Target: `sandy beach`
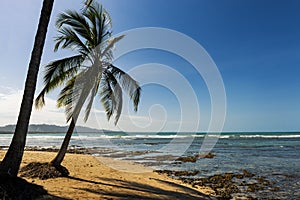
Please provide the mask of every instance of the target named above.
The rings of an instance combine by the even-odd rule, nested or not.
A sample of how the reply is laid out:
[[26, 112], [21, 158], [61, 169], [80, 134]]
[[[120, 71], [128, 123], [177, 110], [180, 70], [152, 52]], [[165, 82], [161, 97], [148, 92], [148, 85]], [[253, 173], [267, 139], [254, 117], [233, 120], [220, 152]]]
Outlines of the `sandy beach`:
[[[212, 195], [213, 192], [210, 188], [197, 186], [196, 188], [189, 185], [184, 184], [180, 181], [175, 180], [170, 178], [165, 175], [152, 172], [151, 168], [125, 161], [117, 161], [109, 158], [97, 157], [81, 154], [67, 154], [63, 163], [63, 166], [67, 167], [70, 173], [69, 177], [50, 179], [46, 180], [32, 179], [24, 178], [28, 181], [43, 186], [48, 192], [51, 195], [65, 199], [154, 199], [212, 199], [207, 195]], [[44, 152], [26, 151], [23, 159], [22, 166], [23, 166], [32, 162], [49, 162], [56, 154], [52, 152]], [[5, 151], [0, 151], [0, 159], [2, 159], [4, 155]]]

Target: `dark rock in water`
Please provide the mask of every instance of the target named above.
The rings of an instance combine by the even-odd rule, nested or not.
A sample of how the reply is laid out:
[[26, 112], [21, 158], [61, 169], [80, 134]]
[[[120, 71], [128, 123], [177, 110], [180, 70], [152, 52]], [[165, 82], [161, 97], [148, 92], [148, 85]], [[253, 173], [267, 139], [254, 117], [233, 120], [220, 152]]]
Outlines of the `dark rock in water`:
[[176, 176], [194, 176], [198, 174], [200, 172], [197, 170], [195, 171], [177, 171], [173, 174]]
[[[239, 198], [233, 198], [235, 194], [242, 194], [243, 199], [257, 199], [256, 195], [255, 197], [250, 195], [264, 190], [278, 191], [281, 189], [278, 187], [272, 187], [272, 183], [263, 177], [258, 176], [246, 170], [243, 170], [243, 173], [228, 173], [218, 174], [211, 176], [207, 178], [191, 177], [187, 177], [187, 174], [183, 173], [177, 173], [176, 175], [180, 176], [179, 179], [185, 183], [194, 186], [192, 187], [202, 186], [206, 186], [212, 188], [217, 196], [218, 199], [241, 199]], [[175, 175], [175, 172], [170, 170], [164, 170], [160, 173], [165, 173], [172, 177]]]
[[255, 178], [258, 182], [259, 183], [262, 185], [266, 186], [270, 186], [271, 185], [270, 181], [266, 180], [266, 178], [261, 176], [260, 176], [256, 178]]
[[[28, 146], [30, 147], [25, 147], [25, 151], [39, 151], [54, 152], [58, 152], [59, 149], [55, 148], [47, 148], [35, 146]], [[77, 147], [76, 148], [71, 146], [71, 147], [68, 148], [67, 153], [78, 154], [88, 154], [90, 153], [89, 149], [80, 147], [81, 148]]]
[[271, 187], [270, 191], [275, 192], [279, 191], [280, 189], [280, 187], [276, 186], [272, 188]]
[[244, 178], [244, 174], [235, 174], [234, 177], [238, 179], [243, 179]]
[[49, 163], [41, 163], [35, 162], [27, 165], [22, 168], [21, 169], [20, 171], [21, 177], [34, 178], [38, 178], [42, 180], [53, 178], [62, 177], [66, 177], [69, 175], [69, 171], [64, 167], [62, 166], [54, 166], [53, 164]]
[[231, 173], [226, 173], [222, 174], [219, 174], [212, 176], [208, 178], [203, 178], [202, 181], [206, 180], [205, 181], [205, 184], [203, 185], [211, 187], [216, 193], [216, 194], [224, 199], [229, 199], [231, 198], [231, 194], [240, 192], [240, 191], [236, 185], [234, 184], [232, 179], [236, 176], [235, 174]]
[[198, 154], [190, 156], [184, 157], [180, 157], [176, 159], [176, 161], [187, 162], [193, 162], [193, 163], [197, 161], [200, 158], [206, 158], [210, 159], [215, 157], [215, 154], [214, 154], [210, 152], [209, 153], [203, 154]]
[[174, 165], [179, 165], [183, 163], [181, 161], [177, 161], [172, 163]]
[[166, 175], [171, 176], [173, 172], [172, 170], [155, 170], [153, 171], [159, 174], [168, 174]]
[[176, 161], [186, 162], [190, 162], [195, 163], [199, 157], [200, 156], [196, 155], [195, 156], [181, 157], [177, 158]]
[[256, 183], [251, 183], [253, 184], [247, 184], [247, 192], [255, 192], [255, 191], [263, 189], [260, 185]]
[[198, 170], [194, 171], [181, 171], [165, 170], [156, 170], [154, 171], [160, 174], [167, 174], [169, 176], [175, 176], [177, 177], [182, 176], [194, 176], [198, 174], [199, 172]]
[[216, 190], [218, 195], [222, 196], [221, 197], [221, 199], [231, 199], [232, 196], [230, 196], [234, 193], [239, 193], [240, 191], [236, 185], [232, 184], [229, 185], [224, 187]]
[[248, 178], [251, 178], [255, 176], [254, 174], [246, 170], [243, 170], [243, 175]]
[[[215, 157], [216, 155], [210, 152], [206, 154], [202, 157], [205, 158], [209, 158], [210, 159]], [[201, 159], [201, 156], [200, 157]]]

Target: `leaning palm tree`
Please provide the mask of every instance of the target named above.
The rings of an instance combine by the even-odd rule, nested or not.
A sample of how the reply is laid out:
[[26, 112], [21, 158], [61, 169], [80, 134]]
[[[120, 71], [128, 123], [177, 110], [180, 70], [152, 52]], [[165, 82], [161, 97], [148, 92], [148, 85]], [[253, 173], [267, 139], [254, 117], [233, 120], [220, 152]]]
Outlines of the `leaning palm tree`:
[[44, 0], [43, 5], [41, 12], [37, 31], [29, 65], [25, 86], [23, 97], [19, 114], [17, 123], [13, 137], [12, 141], [6, 154], [3, 160], [0, 165], [0, 174], [8, 174], [11, 176], [16, 177], [22, 160], [25, 145], [29, 122], [31, 114], [35, 91], [40, 62], [42, 54], [46, 36], [48, 26], [51, 14], [54, 0]]
[[74, 129], [81, 110], [85, 105], [85, 113], [84, 120], [87, 121], [93, 104], [94, 99], [98, 93], [106, 113], [108, 120], [114, 115], [115, 117], [115, 124], [118, 122], [122, 108], [122, 101], [123, 91], [126, 91], [133, 102], [135, 111], [137, 111], [141, 90], [137, 82], [122, 70], [112, 64], [113, 58], [113, 47], [123, 36], [111, 38], [111, 19], [107, 12], [97, 3], [93, 3], [82, 12], [72, 11], [69, 10], [59, 15], [57, 19], [56, 24], [59, 34], [56, 38], [55, 51], [59, 49], [70, 49], [77, 52], [75, 55], [51, 62], [45, 67], [44, 82], [44, 87], [37, 97], [35, 102], [36, 108], [42, 108], [45, 104], [44, 96], [48, 93], [59, 86], [63, 86], [58, 98], [57, 103], [57, 107], [64, 107], [67, 120], [70, 124], [63, 142], [57, 156], [50, 162], [55, 166], [60, 166], [66, 153]]

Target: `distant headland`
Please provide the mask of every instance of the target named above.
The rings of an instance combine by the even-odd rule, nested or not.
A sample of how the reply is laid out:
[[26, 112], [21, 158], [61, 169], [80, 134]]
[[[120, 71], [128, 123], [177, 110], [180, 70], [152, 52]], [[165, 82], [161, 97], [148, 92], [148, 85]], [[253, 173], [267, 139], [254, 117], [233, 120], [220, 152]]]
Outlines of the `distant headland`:
[[[46, 124], [30, 124], [29, 127], [28, 132], [31, 133], [39, 133], [43, 132], [52, 133], [64, 133], [67, 131], [68, 127], [69, 126], [61, 126]], [[97, 133], [102, 131], [107, 132], [113, 132], [115, 131], [97, 129], [86, 127], [80, 126], [76, 126], [76, 131], [78, 132], [85, 133], [83, 132], [92, 133]], [[16, 125], [8, 125], [0, 127], [0, 132], [3, 133], [13, 133]]]

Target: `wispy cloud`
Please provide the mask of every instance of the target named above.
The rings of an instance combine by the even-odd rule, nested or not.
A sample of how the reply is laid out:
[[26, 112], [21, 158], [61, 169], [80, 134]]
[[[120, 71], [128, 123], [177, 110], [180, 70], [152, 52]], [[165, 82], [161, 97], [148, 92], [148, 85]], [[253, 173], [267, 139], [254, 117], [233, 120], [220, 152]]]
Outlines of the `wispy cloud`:
[[14, 89], [14, 88], [6, 86], [0, 86], [0, 93], [1, 95], [10, 94], [17, 92], [18, 91]]
[[[17, 91], [11, 88], [6, 88], [2, 86], [1, 85], [0, 92], [0, 125], [12, 124], [16, 123], [21, 103], [23, 92], [22, 90]], [[37, 110], [33, 108], [30, 122], [33, 123], [45, 123], [62, 125], [65, 124], [65, 119], [63, 109], [57, 109], [56, 106], [56, 101], [52, 99], [48, 98], [46, 98], [46, 106], [41, 110]]]
[[[16, 123], [21, 103], [23, 92], [22, 90], [15, 90], [12, 88], [1, 86], [0, 89], [0, 126]], [[47, 124], [66, 125], [66, 119], [64, 113], [64, 109], [58, 109], [56, 106], [56, 100], [45, 97], [46, 106], [40, 110], [32, 109], [32, 113], [30, 123], [35, 124], [41, 124], [45, 123]], [[77, 124], [90, 127], [117, 130], [121, 130], [116, 126], [114, 125], [113, 120], [108, 122], [106, 116], [105, 111], [101, 110], [102, 109], [93, 108], [90, 115], [89, 119], [87, 123], [83, 122], [83, 112], [82, 112]], [[123, 115], [120, 120], [119, 124], [123, 124], [122, 127], [126, 130], [130, 130], [125, 127], [129, 127], [131, 123], [127, 123], [130, 121], [138, 121], [143, 124], [150, 122], [148, 116]]]

